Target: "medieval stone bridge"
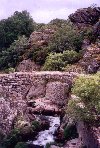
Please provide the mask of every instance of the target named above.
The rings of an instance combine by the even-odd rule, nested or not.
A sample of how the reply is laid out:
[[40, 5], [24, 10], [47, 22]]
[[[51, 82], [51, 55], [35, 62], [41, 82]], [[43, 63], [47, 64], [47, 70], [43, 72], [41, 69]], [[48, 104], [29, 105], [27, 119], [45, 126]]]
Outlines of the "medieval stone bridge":
[[[49, 114], [50, 112], [61, 113], [61, 110], [59, 110], [65, 103], [68, 97], [69, 91], [72, 85], [72, 81], [73, 79], [77, 74], [70, 73], [64, 72], [35, 72], [29, 73], [17, 72], [19, 73], [4, 74], [0, 74], [0, 122], [0, 126], [1, 126], [4, 133], [8, 133], [11, 130], [12, 124], [14, 120], [17, 116], [21, 114], [22, 117], [28, 120], [30, 120], [31, 116], [32, 115], [37, 112], [42, 113], [41, 111], [45, 111], [46, 115], [49, 110]], [[35, 100], [35, 107], [33, 107], [33, 104]]]
[[59, 103], [66, 99], [67, 93], [68, 93], [68, 89], [71, 87], [73, 78], [77, 75], [76, 74], [65, 72], [49, 72], [43, 71], [45, 72], [38, 72], [26, 73], [21, 72], [9, 74], [0, 74], [0, 94], [4, 96], [5, 98], [13, 100], [25, 100], [43, 98], [50, 99], [55, 102], [55, 101]]

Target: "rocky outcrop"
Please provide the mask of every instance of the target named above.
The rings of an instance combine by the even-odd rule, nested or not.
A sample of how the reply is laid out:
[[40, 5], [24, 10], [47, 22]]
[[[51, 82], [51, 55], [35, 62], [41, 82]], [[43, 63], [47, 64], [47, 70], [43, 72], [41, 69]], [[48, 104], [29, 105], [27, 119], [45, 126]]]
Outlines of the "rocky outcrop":
[[77, 24], [79, 23], [83, 24], [81, 23], [86, 24], [93, 25], [97, 23], [99, 21], [100, 15], [100, 7], [87, 7], [89, 8], [78, 9], [75, 13], [70, 15], [69, 18], [73, 23], [77, 23]]
[[[18, 115], [20, 117], [22, 116], [24, 120], [23, 120], [25, 124], [25, 121], [29, 122], [28, 121], [29, 119], [27, 113], [26, 102], [24, 100], [20, 100], [12, 101], [14, 100], [10, 101], [8, 98], [6, 101], [6, 99], [2, 97], [1, 99], [0, 97], [0, 131], [4, 132], [3, 133], [3, 134], [7, 134], [12, 130], [10, 129], [14, 128], [14, 124], [17, 120]], [[27, 120], [24, 119], [27, 117]], [[18, 128], [18, 126], [15, 127]]]
[[[42, 98], [40, 99], [36, 99], [33, 103], [32, 101], [29, 101], [28, 104], [30, 104], [30, 102], [31, 102], [31, 106], [29, 105], [28, 105], [28, 109], [31, 114], [38, 114], [47, 115], [45, 116], [50, 115], [48, 116], [52, 115], [51, 116], [58, 114], [56, 115], [62, 115], [63, 113], [63, 107], [62, 109], [58, 108], [60, 107], [58, 106], [50, 100], [49, 99], [47, 100], [46, 98]], [[33, 105], [34, 103], [34, 107]]]
[[95, 127], [92, 127], [85, 123], [81, 121], [81, 122], [78, 123], [77, 127], [79, 135], [80, 140], [83, 146], [87, 147], [88, 148], [99, 148], [100, 146], [100, 129]]
[[79, 65], [87, 72], [85, 73], [96, 73], [100, 66], [100, 50], [99, 46], [95, 44], [92, 44], [85, 49], [86, 50], [84, 54], [82, 59], [79, 61]]
[[83, 30], [87, 28], [87, 30], [91, 30], [92, 32], [90, 33], [92, 33], [91, 37], [90, 42], [94, 43], [96, 40], [97, 39], [99, 38], [100, 40], [100, 7], [92, 6], [91, 7], [80, 9], [79, 9], [74, 13], [69, 16], [69, 18], [73, 24], [74, 23], [79, 29], [83, 29]]
[[38, 32], [40, 31], [34, 31], [31, 35], [29, 41], [30, 46], [36, 45], [39, 46], [47, 46], [48, 44], [48, 43], [52, 37], [52, 36], [55, 32], [55, 30], [51, 29], [43, 29], [45, 30]]

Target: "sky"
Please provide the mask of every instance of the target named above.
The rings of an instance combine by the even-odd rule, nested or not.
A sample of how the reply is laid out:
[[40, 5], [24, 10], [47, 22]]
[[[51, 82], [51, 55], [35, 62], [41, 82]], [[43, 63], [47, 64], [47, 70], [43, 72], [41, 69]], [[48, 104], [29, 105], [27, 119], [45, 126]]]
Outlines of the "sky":
[[17, 11], [27, 10], [30, 14], [34, 20], [35, 21], [38, 23], [47, 23], [51, 21], [53, 19], [58, 18], [63, 19], [67, 19], [70, 14], [75, 12], [76, 10], [80, 8], [84, 8], [89, 6], [93, 4], [97, 4], [97, 6], [100, 6], [100, 0], [0, 0], [0, 20], [3, 19], [5, 19], [10, 16], [13, 15], [14, 12]]

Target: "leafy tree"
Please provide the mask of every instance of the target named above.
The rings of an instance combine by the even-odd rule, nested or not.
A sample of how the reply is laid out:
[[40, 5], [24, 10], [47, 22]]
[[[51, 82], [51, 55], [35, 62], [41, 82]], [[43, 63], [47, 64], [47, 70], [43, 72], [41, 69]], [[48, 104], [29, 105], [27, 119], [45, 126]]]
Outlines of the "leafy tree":
[[54, 35], [50, 43], [49, 44], [49, 51], [52, 52], [58, 52], [56, 53], [62, 52], [66, 50], [73, 50], [77, 51], [81, 50], [82, 43], [83, 41], [83, 34], [77, 31], [76, 27], [75, 29], [74, 26], [71, 24], [67, 24], [67, 25], [58, 29]]
[[82, 76], [76, 79], [72, 90], [72, 93], [76, 95], [77, 97], [78, 98], [69, 101], [67, 113], [71, 115], [73, 117], [80, 120], [89, 121], [99, 121], [100, 109], [100, 73], [98, 73], [98, 74], [86, 76]]
[[7, 47], [9, 47], [11, 43], [13, 43], [18, 37], [19, 36], [26, 35], [24, 36], [29, 37], [30, 35], [34, 30], [34, 28], [36, 24], [33, 20], [30, 15], [27, 11], [25, 11], [19, 12], [17, 11], [13, 14], [15, 15], [13, 15], [7, 19], [1, 20], [0, 23], [0, 48]]
[[22, 56], [25, 52], [28, 46], [28, 41], [26, 37], [24, 36], [20, 37], [17, 39], [19, 40], [15, 40], [8, 49], [4, 50], [0, 53], [0, 69], [10, 68], [11, 67], [15, 67], [19, 62], [23, 60], [23, 56]]

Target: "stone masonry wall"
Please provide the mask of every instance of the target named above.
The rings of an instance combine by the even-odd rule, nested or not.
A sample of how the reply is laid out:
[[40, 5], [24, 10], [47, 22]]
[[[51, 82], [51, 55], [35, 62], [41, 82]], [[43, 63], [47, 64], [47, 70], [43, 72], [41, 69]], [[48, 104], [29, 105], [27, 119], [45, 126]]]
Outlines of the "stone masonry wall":
[[[36, 97], [36, 99], [40, 97], [44, 97], [46, 93], [46, 91], [48, 95], [48, 91], [50, 92], [51, 89], [52, 92], [52, 88], [50, 87], [49, 86], [53, 84], [53, 86], [57, 84], [55, 83], [60, 83], [60, 85], [67, 86], [68, 89], [72, 83], [72, 81], [75, 76], [75, 74], [71, 74], [64, 72], [63, 73], [59, 72], [38, 72], [28, 73], [24, 73], [18, 72], [20, 73], [5, 74], [1, 74], [0, 77], [0, 94], [4, 96], [5, 98], [13, 100], [21, 100], [30, 99], [31, 97], [35, 99]], [[49, 94], [48, 98], [52, 95], [51, 93]], [[56, 92], [57, 94], [57, 90], [55, 90]], [[58, 89], [60, 89], [59, 86]], [[62, 92], [64, 91], [63, 89]], [[60, 95], [61, 97], [61, 94]], [[53, 98], [54, 100], [54, 97]]]

